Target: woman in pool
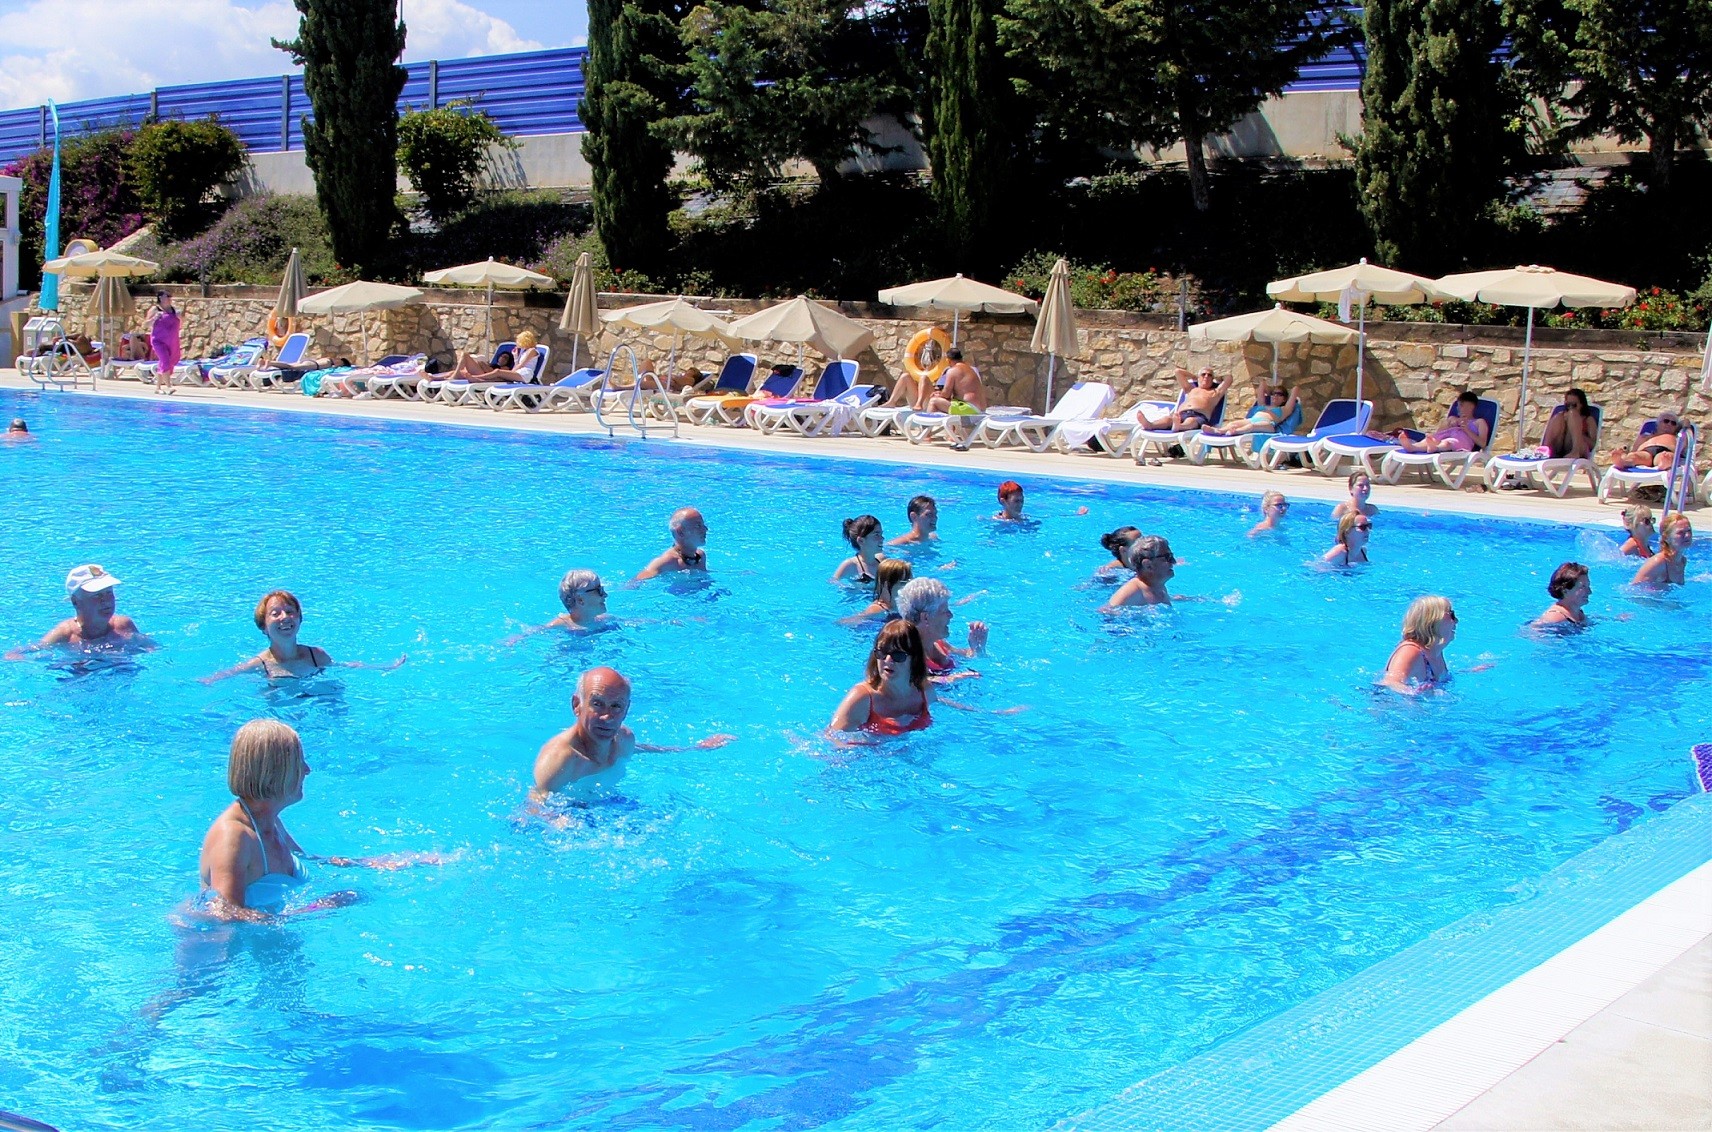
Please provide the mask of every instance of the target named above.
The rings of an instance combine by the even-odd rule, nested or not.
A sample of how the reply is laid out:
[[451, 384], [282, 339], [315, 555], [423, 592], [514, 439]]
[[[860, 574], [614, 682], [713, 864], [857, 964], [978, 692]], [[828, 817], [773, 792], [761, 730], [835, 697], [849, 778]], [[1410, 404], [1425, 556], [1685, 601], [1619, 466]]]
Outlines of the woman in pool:
[[1135, 541], [1142, 537], [1142, 532], [1134, 526], [1124, 526], [1100, 536], [1100, 544], [1111, 553], [1114, 561], [1104, 564], [1095, 571], [1095, 580], [1115, 584], [1125, 574], [1130, 573], [1127, 558], [1129, 549]]
[[1415, 441], [1400, 429], [1392, 433], [1404, 451], [1432, 453], [1445, 452], [1472, 452], [1484, 450], [1490, 441], [1489, 428], [1486, 422], [1478, 417], [1479, 397], [1470, 391], [1463, 391], [1447, 414], [1444, 424], [1435, 432], [1423, 440]]
[[914, 579], [898, 589], [896, 599], [899, 619], [915, 626], [920, 634], [928, 671], [936, 680], [943, 683], [978, 675], [971, 671], [953, 673], [957, 657], [974, 657], [983, 654], [988, 637], [988, 627], [982, 622], [973, 620], [968, 627], [968, 648], [959, 648], [949, 643], [948, 636], [952, 615], [949, 589], [939, 579], [923, 577]]
[[857, 625], [877, 617], [889, 621], [897, 618], [896, 592], [913, 578], [913, 568], [906, 559], [897, 558], [880, 560], [876, 576], [874, 599], [871, 604], [859, 613], [840, 619], [840, 624]]
[[1371, 479], [1367, 472], [1358, 470], [1351, 473], [1348, 478], [1349, 498], [1339, 503], [1332, 513], [1331, 519], [1340, 520], [1347, 514], [1356, 513], [1373, 518], [1379, 509], [1368, 501], [1371, 493]]
[[880, 628], [867, 662], [866, 678], [852, 687], [835, 712], [828, 730], [835, 732], [858, 730], [881, 736], [893, 736], [924, 729], [931, 724], [930, 708], [935, 699], [921, 636], [915, 626], [899, 619]]
[[1632, 585], [1656, 585], [1681, 584], [1685, 582], [1687, 566], [1687, 552], [1693, 541], [1692, 525], [1686, 515], [1680, 512], [1668, 512], [1659, 523], [1659, 549], [1639, 569], [1632, 580]]
[[1335, 566], [1346, 566], [1369, 563], [1366, 551], [1373, 524], [1371, 518], [1352, 512], [1344, 515], [1339, 521], [1336, 536], [1336, 544], [1322, 555], [1322, 561]]
[[1457, 619], [1448, 597], [1429, 595], [1415, 599], [1406, 613], [1402, 627], [1402, 638], [1387, 662], [1381, 685], [1405, 694], [1413, 694], [1437, 688], [1449, 681], [1450, 673], [1442, 651], [1455, 638]]
[[[303, 618], [301, 602], [289, 591], [277, 590], [267, 593], [258, 603], [254, 612], [255, 625], [268, 637], [268, 647], [248, 661], [203, 679], [203, 683], [210, 684], [242, 673], [259, 670], [269, 679], [304, 678], [320, 674], [336, 665], [324, 649], [300, 644], [297, 639]], [[403, 664], [406, 658], [402, 656], [391, 665], [379, 666], [379, 670], [389, 671]], [[356, 662], [344, 662], [340, 667], [359, 668], [372, 667]]]
[[1653, 553], [1653, 539], [1656, 532], [1656, 525], [1653, 513], [1648, 505], [1636, 503], [1625, 507], [1621, 513], [1624, 526], [1629, 536], [1620, 549], [1623, 555], [1650, 558]]
[[1134, 575], [1115, 592], [1105, 605], [1107, 611], [1129, 606], [1170, 605], [1172, 600], [1167, 588], [1177, 562], [1167, 540], [1159, 536], [1142, 536], [1134, 541], [1128, 550], [1127, 563]]
[[870, 583], [875, 580], [885, 540], [880, 521], [873, 515], [866, 514], [844, 520], [842, 528], [844, 538], [857, 553], [843, 561], [836, 569], [830, 580], [835, 584], [853, 575], [857, 582]]
[[1548, 591], [1554, 602], [1535, 622], [1535, 626], [1565, 625], [1584, 626], [1587, 620], [1584, 608], [1590, 597], [1591, 591], [1588, 567], [1575, 562], [1565, 562], [1555, 570], [1548, 585]]
[[1282, 493], [1275, 490], [1264, 492], [1262, 500], [1262, 520], [1247, 532], [1250, 538], [1265, 532], [1278, 530], [1278, 525], [1287, 513], [1289, 506], [1288, 501]]

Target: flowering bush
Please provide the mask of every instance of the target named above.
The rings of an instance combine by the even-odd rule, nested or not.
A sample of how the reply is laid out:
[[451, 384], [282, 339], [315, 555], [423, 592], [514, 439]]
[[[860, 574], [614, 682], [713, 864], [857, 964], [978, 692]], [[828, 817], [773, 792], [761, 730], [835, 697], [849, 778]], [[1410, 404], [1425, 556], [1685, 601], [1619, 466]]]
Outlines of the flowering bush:
[[[1153, 311], [1173, 295], [1173, 288], [1160, 274], [1151, 269], [1145, 272], [1120, 272], [1103, 265], [1086, 265], [1071, 261], [1069, 265], [1071, 298], [1074, 306], [1086, 309], [1116, 309], [1136, 311]], [[1051, 252], [1037, 252], [1026, 257], [1007, 273], [1003, 286], [1038, 299], [1044, 295], [1053, 267], [1060, 256]]]
[[[130, 130], [110, 130], [64, 140], [61, 147], [61, 200], [59, 229], [61, 249], [69, 239], [85, 237], [106, 246], [142, 227], [146, 219], [127, 171], [127, 158], [135, 133]], [[44, 148], [14, 161], [0, 172], [24, 180], [20, 201], [20, 285], [28, 289], [39, 285], [43, 253], [44, 221], [52, 161], [51, 148]]]
[[291, 249], [297, 246], [308, 285], [315, 286], [347, 282], [351, 277], [336, 266], [326, 225], [312, 197], [262, 193], [235, 203], [206, 233], [182, 243], [161, 246], [157, 254], [162, 266], [162, 277], [168, 281], [185, 282], [271, 284], [279, 281]]
[[[1705, 331], [1712, 316], [1712, 294], [1685, 297], [1656, 287], [1640, 292], [1635, 303], [1626, 308], [1568, 308], [1536, 312], [1536, 326], [1568, 329], [1616, 329], [1656, 331]], [[1451, 301], [1411, 306], [1371, 307], [1368, 317], [1370, 321], [1423, 322], [1474, 325], [1525, 326], [1527, 309], [1482, 303]], [[1336, 304], [1320, 304], [1316, 312], [1321, 318], [1336, 319]]]

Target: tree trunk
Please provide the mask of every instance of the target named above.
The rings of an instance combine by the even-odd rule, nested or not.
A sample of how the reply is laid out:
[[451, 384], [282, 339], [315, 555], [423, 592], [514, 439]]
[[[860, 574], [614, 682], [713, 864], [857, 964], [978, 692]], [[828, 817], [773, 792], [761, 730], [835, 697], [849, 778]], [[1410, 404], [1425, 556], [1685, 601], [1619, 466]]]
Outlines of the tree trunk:
[[1677, 131], [1674, 123], [1655, 122], [1654, 129], [1649, 138], [1649, 153], [1651, 164], [1650, 186], [1660, 194], [1670, 191], [1676, 145]]
[[1206, 212], [1210, 206], [1210, 196], [1204, 144], [1205, 135], [1198, 132], [1191, 133], [1186, 128], [1184, 139], [1190, 185], [1194, 207], [1197, 211]]

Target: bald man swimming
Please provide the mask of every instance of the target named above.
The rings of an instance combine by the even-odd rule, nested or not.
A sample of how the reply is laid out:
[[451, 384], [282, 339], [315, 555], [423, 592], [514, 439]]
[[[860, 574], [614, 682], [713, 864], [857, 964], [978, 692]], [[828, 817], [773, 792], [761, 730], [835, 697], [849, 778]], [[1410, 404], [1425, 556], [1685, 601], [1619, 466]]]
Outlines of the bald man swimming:
[[[637, 744], [633, 731], [623, 724], [631, 704], [632, 688], [629, 680], [613, 668], [602, 666], [589, 669], [580, 676], [571, 702], [575, 718], [573, 725], [547, 741], [536, 756], [531, 800], [538, 802], [579, 782], [590, 781], [610, 786], [624, 775], [624, 761], [637, 749], [654, 752], [682, 751], [688, 748]], [[714, 749], [732, 740], [736, 736], [719, 733], [695, 744], [696, 749]]]
[[700, 511], [692, 507], [684, 507], [673, 513], [669, 523], [673, 544], [632, 579], [632, 585], [653, 578], [663, 573], [682, 571], [707, 571], [705, 545], [708, 532], [706, 522]]

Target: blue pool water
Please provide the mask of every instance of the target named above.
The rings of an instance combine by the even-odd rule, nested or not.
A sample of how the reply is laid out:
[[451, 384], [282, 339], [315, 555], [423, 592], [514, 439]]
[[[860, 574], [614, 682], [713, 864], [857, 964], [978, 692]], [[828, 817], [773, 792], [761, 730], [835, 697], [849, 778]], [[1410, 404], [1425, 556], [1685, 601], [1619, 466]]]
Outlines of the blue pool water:
[[[0, 416], [26, 415], [39, 440], [0, 448], [5, 497], [0, 641], [31, 640], [68, 612], [61, 579], [77, 563], [96, 560], [124, 579], [118, 605], [164, 646], [127, 667], [81, 673], [44, 657], [0, 667], [0, 1105], [69, 1127], [1033, 1128], [1086, 1110], [1371, 967], [1464, 916], [1513, 904], [1562, 862], [1684, 797], [1688, 746], [1712, 736], [1712, 589], [1703, 580], [1661, 598], [1624, 592], [1632, 565], [1593, 561], [1595, 628], [1567, 639], [1524, 634], [1554, 566], [1603, 545], [1603, 533], [1387, 509], [1383, 487], [1371, 568], [1343, 575], [1303, 565], [1331, 541], [1326, 506], [1297, 502], [1282, 539], [1248, 541], [1255, 499], [1028, 479], [1034, 530], [995, 529], [993, 478], [917, 469], [150, 403], [4, 395]], [[990, 654], [952, 695], [980, 712], [937, 711], [933, 729], [873, 751], [835, 749], [821, 732], [872, 638], [832, 623], [858, 600], [825, 581], [843, 554], [838, 520], [870, 510], [900, 533], [905, 499], [921, 490], [939, 497], [943, 547], [919, 560], [993, 627]], [[192, 933], [178, 926], [205, 828], [225, 804], [225, 750], [237, 726], [273, 714], [301, 730], [314, 772], [286, 824], [312, 853], [358, 855], [420, 848], [454, 855], [448, 865], [395, 872], [317, 870], [317, 889], [357, 888], [363, 903], [274, 925]], [[739, 736], [723, 750], [638, 755], [616, 792], [549, 828], [520, 815], [536, 748], [567, 722], [573, 674], [593, 663], [613, 663], [636, 680], [631, 722], [644, 742], [683, 744], [717, 730]], [[275, 586], [304, 599], [304, 639], [344, 660], [410, 660], [394, 673], [352, 671], [310, 689], [268, 689], [259, 678], [196, 682], [261, 648], [252, 605]], [[1408, 703], [1370, 691], [1411, 596], [1445, 592], [1462, 618], [1451, 664], [1465, 671], [1450, 694]], [[1174, 590], [1216, 599], [1106, 620], [1098, 534], [1128, 522], [1167, 535], [1182, 559]], [[578, 564], [601, 570], [624, 628], [585, 640], [505, 638], [556, 613], [555, 580]], [[666, 516], [685, 502], [707, 513], [712, 583], [617, 587], [666, 544]]]

